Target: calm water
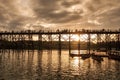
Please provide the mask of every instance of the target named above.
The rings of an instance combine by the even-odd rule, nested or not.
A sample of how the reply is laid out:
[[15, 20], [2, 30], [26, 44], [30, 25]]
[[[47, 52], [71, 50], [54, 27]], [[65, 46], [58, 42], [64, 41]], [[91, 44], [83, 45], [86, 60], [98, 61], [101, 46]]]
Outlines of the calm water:
[[[69, 57], [67, 49], [60, 52], [56, 50], [50, 51], [52, 50], [36, 51], [38, 50], [31, 51], [33, 50], [26, 50], [22, 51], [18, 50], [6, 50], [0, 52], [0, 80], [120, 80], [120, 62], [106, 58], [104, 58], [102, 62], [99, 62], [91, 58], [86, 59], [84, 60], [79, 57], [75, 57], [73, 58]], [[84, 51], [80, 51], [83, 52], [84, 54]]]

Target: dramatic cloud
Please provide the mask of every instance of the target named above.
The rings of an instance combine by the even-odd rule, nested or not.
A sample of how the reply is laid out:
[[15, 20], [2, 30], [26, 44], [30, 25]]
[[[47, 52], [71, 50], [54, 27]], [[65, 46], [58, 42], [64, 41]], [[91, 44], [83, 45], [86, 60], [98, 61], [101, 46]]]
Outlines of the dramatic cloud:
[[72, 27], [79, 28], [92, 28], [96, 29], [107, 28], [119, 28], [120, 24], [120, 0], [10, 0], [0, 0], [0, 26], [1, 30], [10, 30], [35, 29], [47, 28], [51, 27], [64, 28], [74, 28]]

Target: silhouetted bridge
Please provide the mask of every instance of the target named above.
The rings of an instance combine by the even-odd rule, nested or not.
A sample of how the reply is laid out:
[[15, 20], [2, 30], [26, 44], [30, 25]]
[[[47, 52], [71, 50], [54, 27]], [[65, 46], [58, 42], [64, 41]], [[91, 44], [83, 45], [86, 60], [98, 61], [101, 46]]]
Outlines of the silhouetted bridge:
[[[45, 31], [41, 30], [37, 31], [33, 31], [29, 30], [25, 31], [10, 31], [12, 32], [4, 31], [5, 32], [1, 31], [0, 34], [0, 40], [2, 44], [2, 41], [14, 42], [21, 41], [25, 42], [26, 41], [38, 41], [40, 46], [42, 46], [42, 42], [50, 42], [52, 43], [53, 41], [57, 41], [59, 46], [59, 49], [61, 49], [61, 44], [62, 46], [61, 42], [64, 41], [68, 42], [69, 43], [68, 47], [69, 45], [69, 52], [71, 49], [71, 42], [73, 41], [77, 41], [78, 43], [78, 49], [79, 51], [81, 46], [81, 42], [86, 42], [87, 44], [87, 49], [89, 52], [91, 48], [91, 44], [93, 43], [98, 45], [102, 45], [104, 42], [105, 46], [104, 44], [106, 50], [111, 50], [112, 48], [113, 43], [114, 43], [114, 47], [117, 51], [118, 50], [120, 49], [120, 30], [103, 30], [105, 29], [99, 30], [86, 30], [82, 29], [84, 30], [73, 30], [75, 31], [69, 30], [63, 30], [49, 31]], [[100, 46], [96, 48], [99, 50], [100, 48]]]

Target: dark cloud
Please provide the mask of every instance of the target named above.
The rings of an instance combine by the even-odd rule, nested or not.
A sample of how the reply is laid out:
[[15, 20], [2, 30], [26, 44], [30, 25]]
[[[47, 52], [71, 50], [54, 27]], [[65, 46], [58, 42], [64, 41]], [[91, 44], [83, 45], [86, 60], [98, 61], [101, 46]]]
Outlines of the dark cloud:
[[120, 22], [119, 24], [120, 18], [119, 20], [120, 16], [120, 3], [119, 5], [120, 1], [120, 0], [108, 0], [110, 1], [106, 0], [90, 0], [92, 1], [88, 1], [85, 5], [87, 9], [90, 13], [89, 14], [91, 15], [88, 16], [88, 20], [91, 22], [89, 23], [94, 25], [97, 24], [95, 25], [101, 28], [111, 28], [109, 29], [114, 28], [116, 28], [114, 29], [119, 28]]
[[38, 6], [34, 6], [34, 10], [36, 14], [38, 17], [38, 18], [42, 18], [46, 19], [47, 22], [54, 23], [66, 23], [64, 22], [75, 20], [81, 17], [82, 16], [77, 15], [79, 14], [74, 14], [70, 12], [68, 12], [68, 11], [61, 8], [63, 6], [60, 5], [61, 1], [55, 0], [38, 0], [38, 2], [36, 1], [39, 5], [39, 8]]
[[17, 7], [16, 5], [16, 0], [10, 0], [12, 1], [8, 0], [0, 0], [0, 24], [1, 30], [19, 30], [24, 28], [23, 24], [24, 25], [28, 23], [25, 22], [30, 22], [30, 18], [32, 20], [31, 18], [24, 16], [23, 17], [19, 11], [18, 5]]
[[120, 25], [119, 23], [120, 21], [120, 8], [114, 8], [106, 12], [99, 15], [97, 16], [99, 17], [103, 17], [99, 20], [102, 24], [103, 22], [103, 25], [106, 25], [111, 27], [114, 26], [115, 27], [116, 25], [117, 29]]
[[[104, 26], [108, 26], [107, 28], [111, 28], [109, 26], [114, 26], [117, 28], [119, 27], [120, 23], [119, 24], [120, 20], [120, 0], [0, 0], [0, 25], [1, 29], [17, 29], [15, 30], [25, 29], [26, 25], [32, 24], [30, 25], [35, 25], [38, 27], [33, 26], [33, 28], [37, 29], [42, 27], [43, 28], [40, 24], [46, 23], [44, 24], [60, 24], [58, 25], [68, 24], [70, 23], [74, 25], [79, 23], [81, 24], [85, 23], [84, 24], [96, 27], [104, 28]], [[39, 25], [38, 24], [39, 22]]]
[[74, 5], [78, 4], [82, 2], [81, 0], [75, 0], [71, 1], [63, 0], [61, 3], [62, 6], [66, 7], [70, 7]]

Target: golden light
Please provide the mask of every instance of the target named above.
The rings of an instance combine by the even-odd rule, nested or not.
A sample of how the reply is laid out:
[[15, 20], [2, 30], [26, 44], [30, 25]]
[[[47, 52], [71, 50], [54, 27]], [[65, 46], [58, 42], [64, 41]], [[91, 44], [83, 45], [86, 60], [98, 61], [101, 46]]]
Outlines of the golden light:
[[38, 36], [36, 35], [33, 36], [33, 41], [37, 41], [38, 40]]
[[73, 65], [76, 66], [80, 65], [78, 64], [83, 64], [84, 61], [81, 59], [79, 58], [81, 57], [74, 57]]
[[92, 39], [96, 38], [97, 35], [91, 35], [91, 37]]
[[43, 23], [40, 25], [46, 28], [54, 27], [55, 25], [55, 24]]
[[73, 61], [74, 65], [74, 66], [78, 66], [79, 64], [79, 57], [74, 57], [74, 63]]
[[79, 74], [79, 69], [81, 65], [82, 65], [84, 61], [81, 59], [79, 58], [81, 57], [74, 57], [72, 63], [73, 70], [77, 72], [73, 73], [75, 75]]
[[[83, 34], [83, 35], [78, 36], [80, 35], [72, 35], [71, 37], [71, 41], [80, 41], [78, 40], [83, 41], [87, 40], [88, 36], [87, 34]], [[67, 35], [63, 35], [63, 37], [64, 39], [61, 40], [64, 41], [65, 38], [65, 42], [66, 41], [69, 41], [69, 36]]]
[[88, 37], [88, 35], [87, 34], [83, 34], [81, 35], [80, 36], [80, 41], [87, 41]]
[[71, 37], [73, 41], [79, 41], [80, 37], [78, 35], [74, 35]]
[[[71, 41], [80, 41], [78, 40], [82, 41], [87, 42], [88, 38], [88, 35], [86, 34], [81, 34], [80, 36], [78, 35], [72, 35], [71, 37]], [[61, 40], [62, 41], [69, 41], [69, 35], [62, 35]], [[96, 42], [97, 37], [96, 39], [97, 35], [93, 34], [92, 36], [91, 34], [91, 40], [92, 42]], [[53, 42], [54, 41], [58, 41], [60, 39], [56, 38], [59, 36], [57, 35], [52, 35]], [[36, 35], [34, 35], [33, 38], [33, 40], [37, 41], [38, 40], [38, 36]], [[47, 41], [48, 37], [49, 36], [44, 35], [42, 36], [47, 38], [46, 39]]]
[[97, 20], [88, 20], [88, 23], [96, 24], [97, 25], [101, 25], [101, 23]]

